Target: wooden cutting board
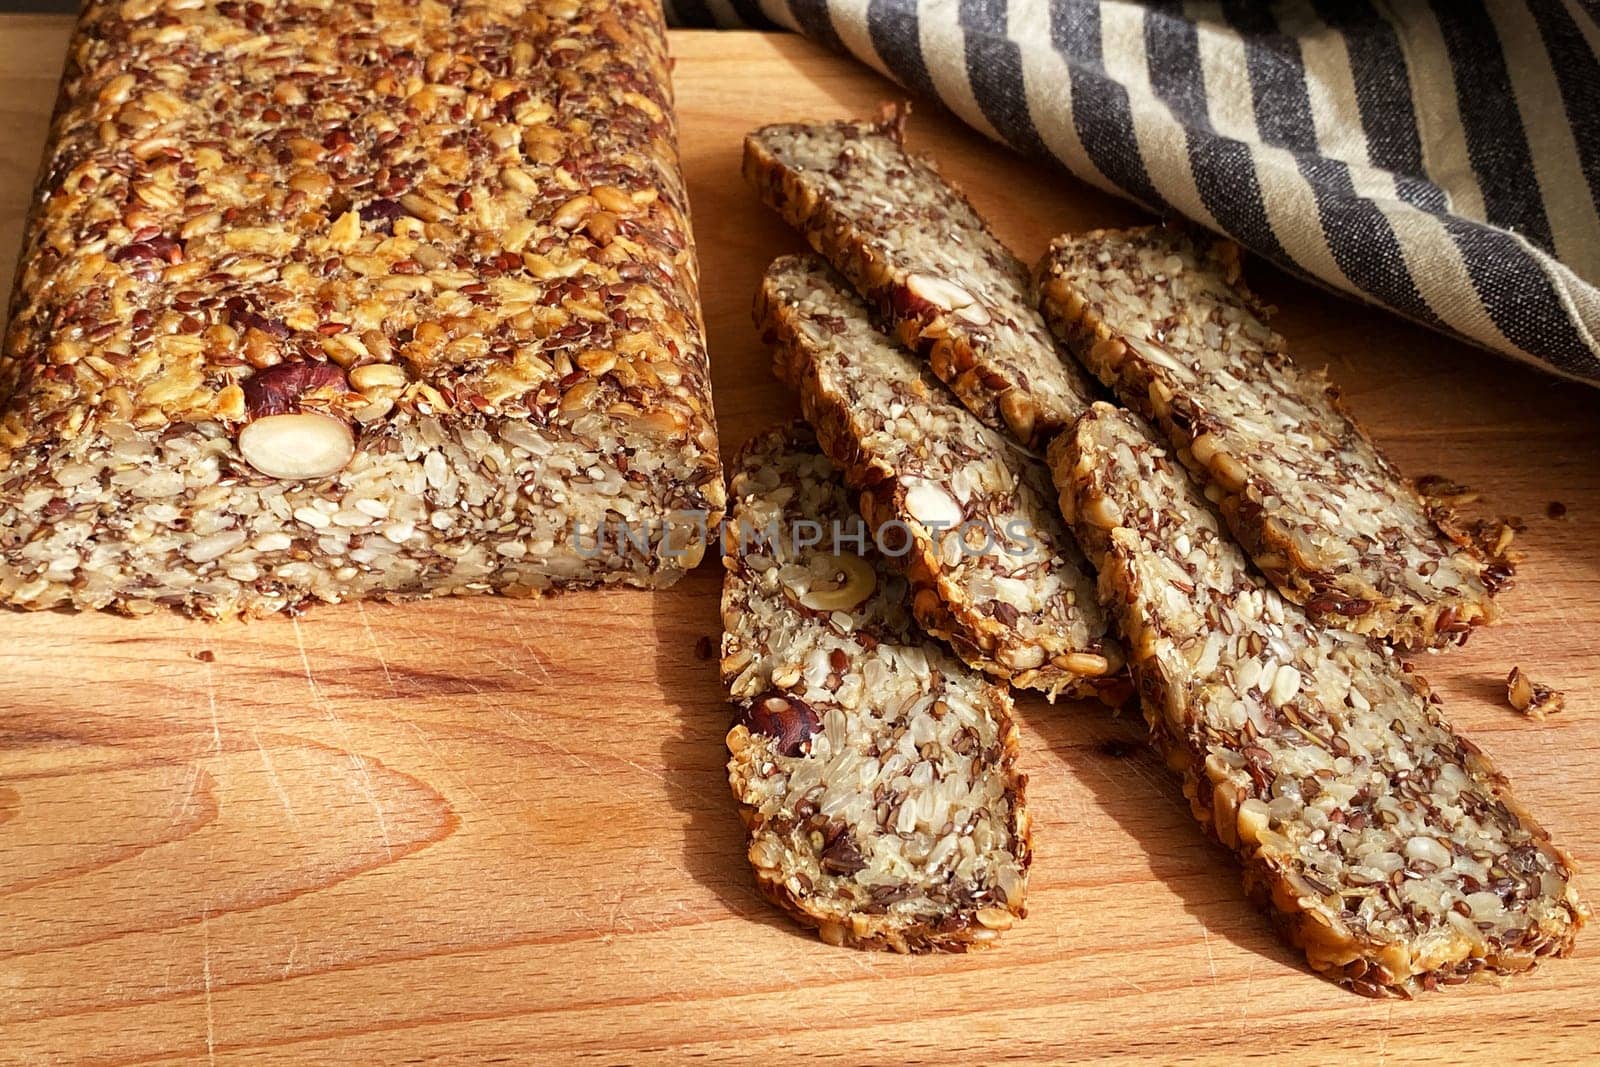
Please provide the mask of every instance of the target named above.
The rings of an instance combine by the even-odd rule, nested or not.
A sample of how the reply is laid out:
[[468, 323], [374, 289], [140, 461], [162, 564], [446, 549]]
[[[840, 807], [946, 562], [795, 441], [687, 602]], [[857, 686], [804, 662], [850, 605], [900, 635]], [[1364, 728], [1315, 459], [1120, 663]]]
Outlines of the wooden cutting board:
[[[769, 1061], [803, 1054], [842, 1063], [986, 1062], [1010, 1058], [1236, 1062], [1242, 1058], [1553, 1062], [1598, 1052], [1600, 930], [1582, 940], [1578, 955], [1509, 985], [1448, 991], [1413, 1003], [1364, 1001], [1312, 975], [1242, 899], [1235, 863], [1200, 837], [1173, 781], [1143, 747], [1141, 725], [1096, 707], [1018, 701], [1038, 839], [1028, 919], [988, 954], [916, 959], [832, 949], [797, 931], [755, 895], [722, 768], [728, 711], [700, 640], [717, 632], [718, 569], [709, 564], [668, 593], [598, 592], [523, 603], [492, 598], [316, 608], [300, 619], [229, 625], [75, 614], [0, 615], [0, 1063], [245, 1063]], [[1254, 267], [1253, 276], [1304, 363], [1326, 363], [1381, 442], [1412, 473], [1443, 472], [1480, 488], [1496, 509], [1524, 517], [1527, 562], [1505, 602], [1511, 621], [1426, 664], [1454, 719], [1502, 763], [1529, 804], [1581, 861], [1600, 869], [1600, 661], [1600, 433], [1595, 392], [1553, 381]], [[791, 37], [686, 32], [674, 36], [684, 155], [695, 207], [721, 426], [726, 450], [797, 409], [773, 379], [748, 317], [751, 294], [766, 261], [799, 245], [739, 181], [740, 135], [762, 122], [865, 114], [894, 88], [862, 68]], [[1024, 163], [928, 109], [912, 123], [913, 142], [933, 152], [1026, 259], [1061, 230], [1138, 221], [1140, 213], [1053, 170]], [[0, 17], [0, 251], [14, 249], [69, 26], [66, 18]], [[1514, 663], [1569, 693], [1569, 710], [1547, 723], [1526, 721], [1505, 706], [1503, 678]]]

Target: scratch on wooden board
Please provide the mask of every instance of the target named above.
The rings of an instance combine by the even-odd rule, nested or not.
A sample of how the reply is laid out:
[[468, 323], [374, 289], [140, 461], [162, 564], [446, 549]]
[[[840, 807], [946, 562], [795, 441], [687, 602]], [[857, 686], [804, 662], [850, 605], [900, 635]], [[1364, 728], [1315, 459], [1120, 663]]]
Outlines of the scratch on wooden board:
[[471, 788], [467, 778], [457, 769], [458, 763], [425, 731], [414, 721], [406, 720], [405, 724], [418, 736], [431, 753], [438, 757], [440, 764], [444, 771], [465, 794], [473, 799], [480, 808], [487, 808], [486, 804], [482, 797]]
[[259, 731], [253, 727], [251, 731], [252, 738], [260, 754], [263, 765], [275, 792], [279, 798], [293, 826], [298, 830], [299, 822], [297, 814], [293, 808], [290, 797], [276, 773], [275, 766], [268, 753], [259, 739]]
[[201, 779], [203, 771], [198, 762], [190, 762], [190, 778], [188, 784], [174, 810], [172, 821], [174, 825], [182, 822], [188, 815]]
[[301, 660], [304, 674], [314, 703], [320, 705], [324, 703], [319, 687], [315, 679], [304, 640], [302, 629], [298, 618], [291, 616], [290, 620]]
[[362, 601], [357, 600], [356, 604], [361, 621], [367, 637], [382, 670], [387, 685], [392, 695], [398, 696], [399, 692], [392, 676], [381, 646], [376, 637]]
[[[522, 625], [517, 620], [517, 615], [504, 598], [499, 598], [499, 607], [509, 623], [511, 632], [517, 634], [517, 642], [533, 662], [534, 667], [538, 667], [539, 673], [546, 681], [550, 681], [550, 669], [544, 665], [544, 657], [539, 656], [539, 651], [522, 631]], [[525, 677], [529, 676], [518, 670]]]
[[552, 680], [552, 676], [542, 657], [535, 646], [526, 639], [522, 639], [522, 646], [538, 669], [544, 681], [548, 683]]
[[531, 735], [537, 735], [537, 731], [531, 721], [515, 712], [509, 705], [502, 701], [492, 704], [493, 708], [500, 711], [523, 727]]
[[506, 616], [519, 643], [528, 654], [538, 668], [545, 682], [551, 682], [551, 676], [546, 665], [536, 649], [528, 639], [509, 604], [502, 599], [499, 603], [502, 613]]
[[[174, 809], [172, 821], [175, 826], [187, 818], [204, 772], [196, 756], [196, 760], [190, 763], [190, 778], [187, 786]], [[212, 667], [207, 663], [205, 670], [209, 711], [212, 725], [212, 754], [222, 753], [222, 742], [219, 716], [216, 699], [216, 690]]]
[[387, 827], [385, 813], [369, 772], [366, 758], [351, 750], [351, 743], [348, 729], [329, 704], [329, 719], [333, 721], [343, 737], [346, 748], [346, 754], [352, 767], [361, 781], [363, 790], [375, 813], [379, 833], [388, 857], [393, 859], [393, 848]]
[[292, 944], [288, 956], [285, 961], [281, 975], [280, 980], [287, 979], [292, 969], [293, 965], [298, 949], [298, 937], [296, 937]]
[[1256, 959], [1252, 957], [1246, 978], [1246, 988], [1243, 996], [1239, 998], [1238, 1023], [1240, 1036], [1245, 1035], [1249, 1031], [1248, 1009], [1252, 1001], [1253, 983], [1256, 970]]
[[1214, 985], [1217, 980], [1217, 974], [1216, 965], [1208, 933], [1204, 923], [1200, 923], [1200, 927], [1207, 959], [1209, 976]]
[[[406, 646], [438, 652], [440, 662], [449, 662], [454, 649], [449, 643], [440, 640], [432, 631], [405, 626], [402, 633]], [[447, 679], [464, 686], [473, 694], [480, 697], [485, 695], [485, 690], [474, 682], [471, 677], [464, 674], [449, 674]], [[483, 654], [493, 662], [500, 666], [526, 677], [524, 672], [512, 665], [494, 656], [492, 652], [484, 650]]]
[[333, 702], [323, 695], [314, 676], [299, 619], [290, 617], [305, 676], [315, 705], [321, 708], [325, 716], [334, 726], [341, 736], [345, 753], [362, 784], [363, 790], [375, 813], [379, 832], [387, 857], [393, 859], [393, 847], [387, 827], [384, 811], [368, 769], [366, 759], [354, 750], [353, 740], [347, 724], [338, 715]]
[[212, 975], [209, 932], [209, 903], [207, 909], [202, 911], [201, 922], [201, 929], [203, 948], [203, 975], [206, 1021], [206, 1042], [209, 1062], [214, 1065], [216, 1061], [215, 1040], [215, 1018], [212, 991]]
[[[534, 680], [533, 676], [514, 663], [486, 649], [485, 654], [488, 659], [497, 666], [530, 681]], [[529, 653], [533, 656], [535, 663], [539, 665], [545, 681], [549, 681], [549, 673], [539, 661], [536, 653], [528, 648]], [[468, 686], [472, 688], [474, 693], [481, 694], [480, 690], [469, 681], [467, 681]]]
[[475, 696], [482, 697], [486, 693], [483, 689], [473, 682], [470, 678], [463, 675], [454, 675], [451, 679], [463, 685]]
[[[603, 780], [601, 770], [586, 758], [555, 741], [550, 741], [546, 743], [558, 753], [570, 759], [594, 775], [595, 781]], [[526, 725], [526, 721], [512, 713], [513, 717], [518, 719]]]
[[641, 764], [636, 761], [623, 757], [622, 761], [624, 764], [636, 770], [665, 784], [671, 785], [669, 780], [664, 773]]
[[204, 670], [207, 688], [208, 703], [213, 730], [213, 753], [220, 755], [222, 751], [222, 742], [216, 695], [216, 688], [213, 668], [210, 663], [204, 663]]
[[607, 936], [614, 935], [617, 931], [621, 909], [623, 902], [623, 894], [620, 890], [612, 895], [610, 902], [610, 911], [606, 927]]

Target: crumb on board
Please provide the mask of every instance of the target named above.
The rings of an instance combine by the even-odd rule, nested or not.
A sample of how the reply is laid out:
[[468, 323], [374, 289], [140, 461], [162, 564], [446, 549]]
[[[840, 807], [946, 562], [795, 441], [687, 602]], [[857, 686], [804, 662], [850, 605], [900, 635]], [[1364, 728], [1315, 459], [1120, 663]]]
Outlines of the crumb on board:
[[1429, 503], [1449, 508], [1456, 508], [1477, 502], [1481, 498], [1481, 494], [1460, 483], [1439, 474], [1428, 474], [1418, 478], [1415, 483], [1418, 491]]
[[1525, 528], [1520, 519], [1514, 518], [1503, 518], [1500, 522], [1493, 544], [1490, 548], [1489, 554], [1492, 559], [1500, 559], [1507, 558], [1515, 532]]
[[1101, 755], [1114, 759], [1127, 759], [1138, 755], [1145, 749], [1144, 745], [1121, 738], [1114, 738], [1103, 742], [1097, 746], [1097, 750]]
[[[1492, 564], [1502, 564], [1511, 567], [1521, 560], [1521, 552], [1513, 553], [1512, 544], [1517, 533], [1526, 530], [1526, 524], [1519, 516], [1502, 516], [1496, 519], [1478, 519], [1462, 523], [1459, 528], [1466, 537]], [[1497, 589], [1509, 584], [1509, 569]]]
[[1507, 699], [1514, 710], [1533, 718], [1543, 718], [1547, 715], [1556, 713], [1564, 709], [1564, 694], [1549, 686], [1533, 682], [1519, 667], [1513, 667], [1507, 678]]

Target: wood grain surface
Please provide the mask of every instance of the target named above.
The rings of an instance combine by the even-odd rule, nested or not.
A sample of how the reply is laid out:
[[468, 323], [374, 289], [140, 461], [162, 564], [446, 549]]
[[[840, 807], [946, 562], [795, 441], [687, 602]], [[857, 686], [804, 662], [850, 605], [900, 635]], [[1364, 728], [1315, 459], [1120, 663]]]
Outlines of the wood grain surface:
[[[802, 1056], [847, 1064], [1042, 1060], [1551, 1063], [1600, 1055], [1600, 931], [1581, 939], [1578, 955], [1504, 987], [1475, 986], [1407, 1002], [1366, 1002], [1312, 975], [1243, 901], [1234, 862], [1201, 839], [1174, 783], [1143, 747], [1139, 722], [1094, 707], [1018, 701], [1038, 842], [1028, 917], [992, 953], [909, 959], [831, 949], [797, 931], [755, 896], [722, 766], [728, 716], [713, 664], [696, 656], [696, 641], [717, 631], [718, 570], [709, 564], [671, 591], [317, 608], [300, 619], [233, 625], [66, 614], [0, 616], [0, 1063], [765, 1062]], [[1256, 263], [1251, 274], [1304, 363], [1327, 363], [1377, 437], [1413, 473], [1443, 472], [1479, 487], [1498, 510], [1524, 516], [1527, 563], [1504, 601], [1510, 621], [1425, 664], [1456, 722], [1501, 762], [1533, 809], [1589, 869], [1600, 869], [1600, 661], [1600, 433], [1594, 392], [1559, 383], [1323, 294]], [[748, 318], [751, 294], [765, 261], [799, 245], [739, 182], [740, 135], [760, 122], [863, 114], [894, 90], [872, 73], [793, 38], [685, 32], [674, 37], [684, 153], [694, 204], [725, 448], [797, 410], [774, 380]], [[1060, 230], [1138, 221], [1140, 213], [1046, 167], [1026, 164], [926, 108], [911, 128], [1025, 258]], [[0, 255], [15, 247], [69, 25], [63, 17], [0, 18]], [[1514, 663], [1570, 694], [1567, 712], [1541, 724], [1506, 707], [1503, 678]]]

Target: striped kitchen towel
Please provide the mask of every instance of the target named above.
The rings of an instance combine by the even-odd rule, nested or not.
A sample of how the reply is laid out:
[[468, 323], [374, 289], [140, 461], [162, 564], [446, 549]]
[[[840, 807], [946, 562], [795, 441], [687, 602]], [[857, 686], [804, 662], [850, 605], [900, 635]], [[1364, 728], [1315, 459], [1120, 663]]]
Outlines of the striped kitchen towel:
[[1282, 3], [1106, 0], [666, 0], [670, 17], [680, 24], [790, 28], [863, 60], [914, 92], [938, 99], [975, 128], [1023, 151], [1053, 155], [1077, 176], [1166, 214], [1185, 215], [1291, 270], [1445, 332], [1573, 379], [1600, 385], [1600, 7], [1595, 0], [1391, 0], [1291, 0]]

